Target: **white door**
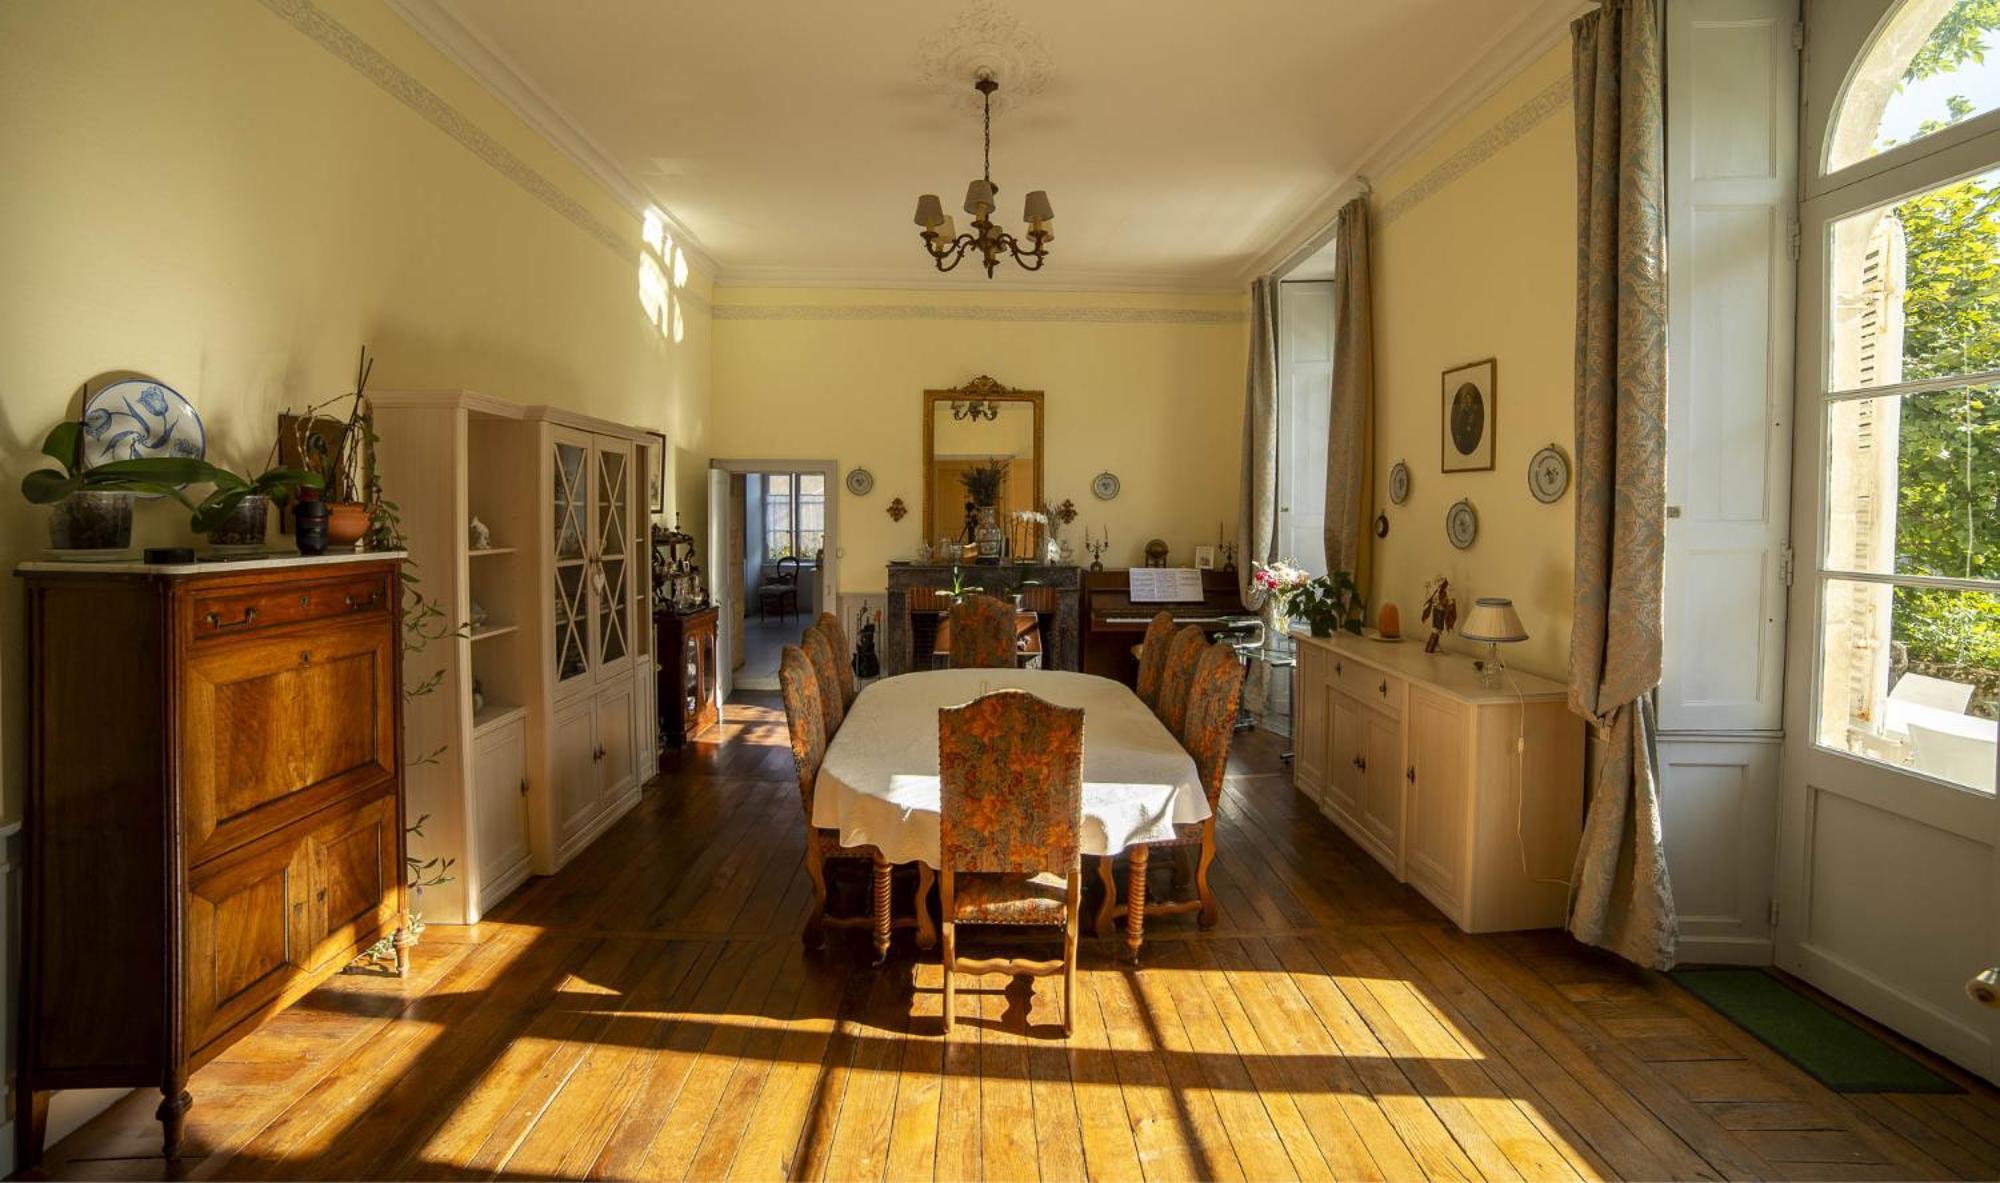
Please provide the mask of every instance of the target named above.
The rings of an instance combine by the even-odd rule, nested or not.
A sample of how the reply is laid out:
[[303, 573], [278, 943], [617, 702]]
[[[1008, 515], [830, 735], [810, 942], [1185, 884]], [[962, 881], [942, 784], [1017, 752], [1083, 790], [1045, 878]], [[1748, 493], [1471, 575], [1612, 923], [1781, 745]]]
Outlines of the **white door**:
[[2000, 1013], [1974, 1005], [1963, 992], [1967, 979], [2000, 959], [2000, 807], [1995, 797], [2000, 679], [2000, 333], [1990, 310], [2000, 302], [2000, 111], [2000, 62], [2000, 54], [1978, 60], [1956, 39], [1931, 37], [1955, 9], [1931, 0], [1855, 0], [1812, 7], [1806, 44], [1817, 69], [1807, 77], [1808, 182], [1803, 202], [1793, 532], [1800, 569], [1792, 594], [1782, 785], [1779, 963], [1850, 1004], [1986, 1077], [2000, 1079]]
[[730, 598], [732, 589], [731, 571], [735, 564], [729, 543], [731, 527], [731, 473], [724, 469], [711, 468], [708, 504], [708, 549], [705, 561], [711, 598], [718, 610], [716, 650], [716, 701], [718, 722], [725, 722], [724, 713], [733, 688], [734, 640], [732, 624], [736, 607]]
[[1313, 572], [1325, 574], [1326, 556], [1323, 530], [1326, 488], [1325, 471], [1331, 404], [1334, 286], [1331, 281], [1287, 281], [1279, 284], [1279, 413], [1282, 421], [1279, 469], [1279, 524], [1281, 554]]
[[525, 720], [518, 719], [481, 737], [475, 742], [474, 777], [478, 906], [482, 912], [496, 905], [507, 888], [517, 881], [529, 857], [527, 822]]
[[559, 845], [566, 846], [573, 837], [588, 827], [601, 809], [602, 795], [596, 752], [594, 699], [580, 696], [559, 707], [553, 719], [551, 743], [554, 798], [557, 809]]
[[595, 740], [597, 745], [593, 755], [597, 763], [601, 800], [607, 806], [635, 788], [639, 781], [636, 751], [636, 717], [639, 709], [630, 679], [623, 684], [609, 687], [596, 696]]

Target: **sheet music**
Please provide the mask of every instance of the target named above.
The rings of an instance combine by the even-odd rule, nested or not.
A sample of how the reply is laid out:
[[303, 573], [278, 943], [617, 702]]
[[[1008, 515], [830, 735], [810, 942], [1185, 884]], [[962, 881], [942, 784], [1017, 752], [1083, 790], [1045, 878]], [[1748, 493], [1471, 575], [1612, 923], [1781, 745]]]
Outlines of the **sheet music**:
[[1204, 600], [1201, 572], [1194, 568], [1130, 568], [1129, 573], [1129, 599], [1134, 603], [1200, 603]]

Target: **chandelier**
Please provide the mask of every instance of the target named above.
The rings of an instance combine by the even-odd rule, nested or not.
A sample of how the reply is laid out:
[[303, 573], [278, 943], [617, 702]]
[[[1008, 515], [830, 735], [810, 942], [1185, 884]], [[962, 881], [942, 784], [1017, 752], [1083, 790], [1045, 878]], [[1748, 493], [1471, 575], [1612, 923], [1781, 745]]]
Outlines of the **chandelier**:
[[999, 406], [997, 402], [984, 399], [974, 399], [969, 401], [953, 400], [950, 405], [954, 421], [970, 420], [974, 422], [998, 420]]
[[991, 279], [1003, 254], [1010, 254], [1021, 267], [1030, 271], [1040, 270], [1047, 255], [1046, 245], [1053, 239], [1051, 205], [1045, 191], [1032, 191], [1026, 194], [1023, 217], [1028, 225], [1029, 248], [1024, 250], [1020, 241], [990, 221], [998, 188], [990, 181], [991, 99], [999, 84], [990, 74], [982, 74], [974, 84], [984, 99], [984, 170], [982, 176], [969, 184], [963, 209], [972, 216], [972, 232], [958, 235], [952, 218], [944, 214], [939, 197], [932, 193], [920, 196], [914, 220], [938, 271], [953, 270], [969, 252], [977, 250]]

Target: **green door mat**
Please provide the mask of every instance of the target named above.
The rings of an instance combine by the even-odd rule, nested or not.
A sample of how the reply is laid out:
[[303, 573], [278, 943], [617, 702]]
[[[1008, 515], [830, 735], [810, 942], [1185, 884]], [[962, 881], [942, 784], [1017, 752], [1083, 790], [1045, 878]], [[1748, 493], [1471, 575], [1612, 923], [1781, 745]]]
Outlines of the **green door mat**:
[[1794, 990], [1775, 977], [1756, 969], [1678, 969], [1668, 975], [1695, 996], [1829, 1087], [1840, 1092], [1960, 1093], [1964, 1090], [1861, 1027]]

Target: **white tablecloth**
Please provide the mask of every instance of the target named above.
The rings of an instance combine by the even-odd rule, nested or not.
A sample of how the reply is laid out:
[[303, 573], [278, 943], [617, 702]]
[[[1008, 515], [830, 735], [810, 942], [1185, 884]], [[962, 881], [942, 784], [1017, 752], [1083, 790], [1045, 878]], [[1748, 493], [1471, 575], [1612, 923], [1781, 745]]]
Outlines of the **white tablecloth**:
[[891, 862], [939, 863], [939, 788], [938, 708], [963, 704], [995, 689], [1020, 688], [1058, 705], [1085, 709], [1082, 853], [1100, 855], [1172, 837], [1174, 823], [1199, 822], [1211, 814], [1191, 757], [1128, 687], [1108, 679], [1064, 671], [969, 669], [916, 672], [886, 679], [863, 689], [828, 749], [815, 786], [813, 824], [839, 831], [844, 846], [876, 845]]

